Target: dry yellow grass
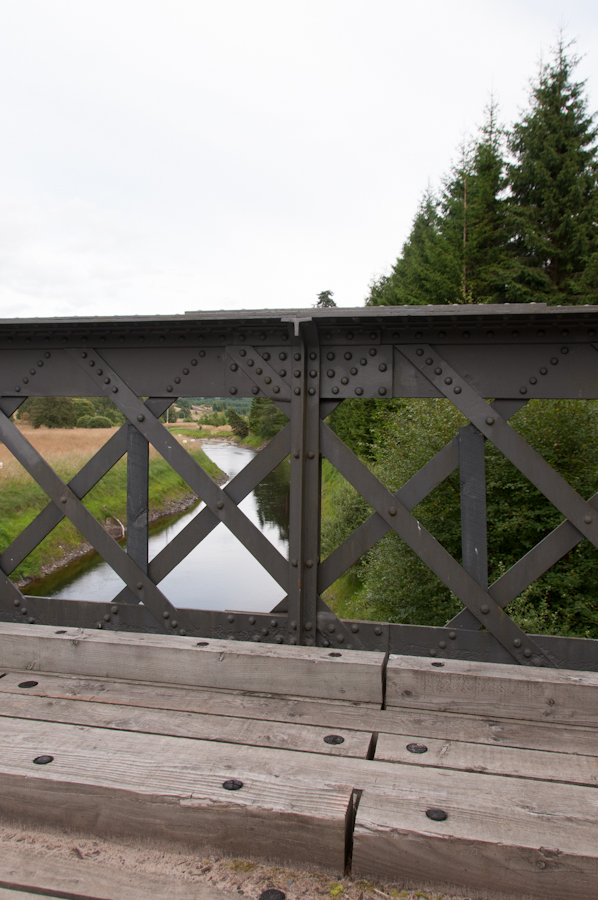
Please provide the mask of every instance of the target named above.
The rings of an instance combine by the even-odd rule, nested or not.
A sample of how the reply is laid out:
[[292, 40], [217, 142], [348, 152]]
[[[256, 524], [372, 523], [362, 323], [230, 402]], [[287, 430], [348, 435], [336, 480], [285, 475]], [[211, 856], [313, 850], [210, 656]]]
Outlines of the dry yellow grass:
[[[76, 472], [92, 457], [111, 436], [117, 428], [95, 429], [78, 428], [68, 429], [49, 429], [42, 427], [35, 429], [27, 424], [18, 428], [31, 444], [54, 469], [63, 472]], [[30, 477], [4, 444], [0, 443], [0, 462], [2, 466], [0, 473], [0, 485], [10, 479], [28, 480]], [[159, 454], [150, 446], [151, 459]], [[184, 439], [176, 437], [180, 442]]]

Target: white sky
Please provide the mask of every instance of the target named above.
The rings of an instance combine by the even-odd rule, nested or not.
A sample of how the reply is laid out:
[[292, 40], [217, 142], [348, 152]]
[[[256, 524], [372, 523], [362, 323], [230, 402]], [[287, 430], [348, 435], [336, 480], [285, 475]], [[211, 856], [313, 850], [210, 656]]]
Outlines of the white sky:
[[370, 280], [388, 270], [407, 235], [422, 191], [447, 171], [463, 138], [476, 130], [492, 89], [508, 125], [527, 104], [529, 82], [562, 25], [584, 58], [576, 74], [587, 81], [591, 110], [598, 109], [598, 4], [593, 0], [427, 0], [418, 4], [399, 0], [4, 0], [0, 0], [0, 316], [30, 316], [168, 313], [199, 309], [311, 306], [320, 290], [331, 289], [339, 306], [362, 305]]

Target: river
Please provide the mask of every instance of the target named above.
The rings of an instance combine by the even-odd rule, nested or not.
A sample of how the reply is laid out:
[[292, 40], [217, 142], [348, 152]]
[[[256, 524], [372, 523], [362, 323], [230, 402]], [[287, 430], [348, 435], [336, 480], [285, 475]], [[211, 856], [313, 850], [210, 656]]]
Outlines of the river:
[[[182, 608], [225, 609], [269, 612], [284, 596], [284, 592], [227, 528], [221, 523], [160, 583], [159, 587], [174, 605]], [[44, 596], [110, 602], [125, 585], [115, 572], [96, 554], [92, 553], [32, 585], [28, 593]], [[284, 556], [288, 559], [288, 499], [290, 472], [288, 461], [284, 461], [240, 504], [240, 508]], [[256, 451], [228, 443], [202, 441], [203, 450], [231, 479], [255, 456]], [[149, 551], [150, 560], [203, 509], [204, 503], [198, 503], [189, 511], [157, 522], [150, 526]]]

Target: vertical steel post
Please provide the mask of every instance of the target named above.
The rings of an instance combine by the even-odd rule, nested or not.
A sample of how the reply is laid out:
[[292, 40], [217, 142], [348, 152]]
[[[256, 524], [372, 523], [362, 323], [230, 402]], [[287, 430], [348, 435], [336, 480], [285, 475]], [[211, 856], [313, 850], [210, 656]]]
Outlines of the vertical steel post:
[[487, 527], [486, 508], [486, 478], [485, 473], [484, 436], [472, 425], [459, 428], [459, 452], [462, 546], [462, 563], [464, 568], [484, 589], [488, 589]]
[[319, 561], [320, 514], [319, 391], [320, 373], [319, 342], [315, 325], [307, 323], [301, 326], [302, 333], [293, 337], [291, 346], [293, 371], [291, 409], [291, 469], [289, 543], [289, 580], [288, 613], [291, 641], [312, 646], [316, 644], [317, 620], [317, 568]]
[[127, 436], [127, 553], [146, 574], [148, 570], [148, 513], [149, 499], [148, 495], [149, 483], [149, 449], [148, 442], [133, 425], [129, 425]]

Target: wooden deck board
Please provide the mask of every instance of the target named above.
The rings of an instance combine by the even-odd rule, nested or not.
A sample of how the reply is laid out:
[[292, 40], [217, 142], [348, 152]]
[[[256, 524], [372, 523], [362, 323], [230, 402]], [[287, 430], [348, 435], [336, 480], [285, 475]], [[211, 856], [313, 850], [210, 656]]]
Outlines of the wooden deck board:
[[83, 703], [76, 700], [35, 697], [22, 690], [19, 695], [5, 693], [0, 696], [0, 717], [12, 717], [49, 722], [105, 728], [114, 730], [158, 734], [228, 743], [304, 751], [329, 755], [353, 756], [363, 758], [367, 756], [372, 739], [372, 732], [334, 728], [334, 740], [343, 739], [339, 744], [325, 741], [331, 734], [330, 728], [215, 715], [157, 710], [114, 704]]
[[[482, 897], [594, 900], [598, 873], [598, 674], [486, 664], [398, 657], [389, 659], [385, 709], [383, 705], [381, 654], [343, 653], [341, 666], [322, 649], [287, 655], [287, 648], [210, 641], [211, 651], [203, 656], [183, 638], [170, 639], [65, 630], [66, 638], [40, 626], [0, 626], [0, 723], [0, 814], [78, 828], [93, 834], [141, 835], [260, 859], [288, 861], [341, 874], [352, 849], [353, 875], [382, 877], [419, 887], [458, 888]], [[225, 791], [223, 782], [232, 778], [244, 782], [241, 791]], [[446, 821], [428, 819], [427, 809], [445, 809]], [[47, 753], [55, 758], [49, 765], [35, 765], [33, 759]], [[343, 736], [343, 744], [324, 744], [327, 733]], [[426, 744], [425, 754], [409, 753], [409, 743]]]

